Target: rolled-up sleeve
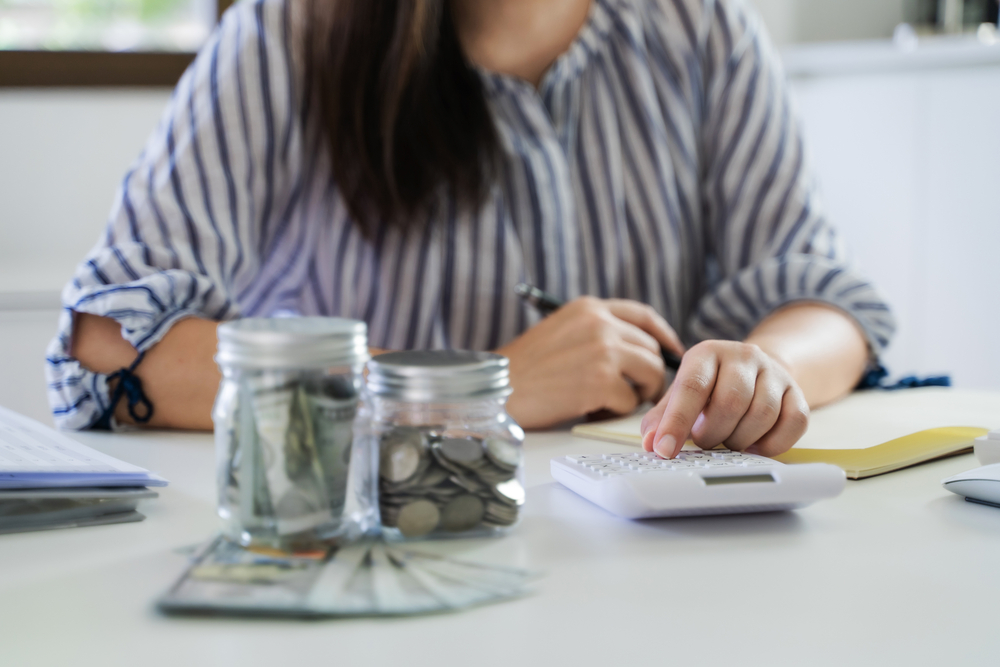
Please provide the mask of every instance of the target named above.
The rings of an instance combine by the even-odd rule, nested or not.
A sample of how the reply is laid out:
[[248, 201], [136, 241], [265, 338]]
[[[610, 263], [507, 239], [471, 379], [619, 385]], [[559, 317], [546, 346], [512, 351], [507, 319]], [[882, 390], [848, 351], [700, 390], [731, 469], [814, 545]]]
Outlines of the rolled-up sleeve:
[[123, 179], [104, 235], [80, 266], [62, 294], [63, 310], [57, 335], [49, 347], [46, 360], [50, 401], [57, 426], [72, 429], [87, 428], [96, 422], [108, 405], [107, 377], [86, 370], [70, 353], [74, 314], [87, 313], [112, 318], [121, 324], [122, 335], [140, 352], [151, 348], [177, 321], [191, 316], [221, 321], [239, 316], [240, 292], [248, 287], [259, 268], [262, 247], [288, 194], [289, 168], [283, 159], [294, 116], [285, 3], [257, 0], [234, 5], [180, 81], [161, 120], [142, 153]]
[[849, 261], [844, 243], [824, 215], [782, 69], [756, 14], [738, 1], [705, 2], [702, 65], [706, 73], [705, 106], [702, 141], [704, 149], [703, 209], [706, 219], [708, 249], [713, 262], [710, 267], [711, 289], [700, 301], [687, 329], [698, 339], [744, 339], [763, 318], [784, 305], [801, 301], [821, 302], [838, 308], [856, 320], [865, 334], [873, 354], [878, 355], [890, 341], [896, 325], [886, 301]]

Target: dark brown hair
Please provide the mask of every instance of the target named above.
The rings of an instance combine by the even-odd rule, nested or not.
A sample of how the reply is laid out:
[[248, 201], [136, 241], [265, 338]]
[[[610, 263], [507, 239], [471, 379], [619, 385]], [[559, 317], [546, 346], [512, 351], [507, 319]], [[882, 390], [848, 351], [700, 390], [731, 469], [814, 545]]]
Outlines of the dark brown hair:
[[369, 235], [380, 220], [405, 226], [443, 186], [459, 202], [474, 204], [481, 200], [491, 178], [499, 143], [480, 79], [463, 55], [448, 0], [305, 0], [307, 75], [311, 81], [332, 163], [333, 177], [353, 217]]

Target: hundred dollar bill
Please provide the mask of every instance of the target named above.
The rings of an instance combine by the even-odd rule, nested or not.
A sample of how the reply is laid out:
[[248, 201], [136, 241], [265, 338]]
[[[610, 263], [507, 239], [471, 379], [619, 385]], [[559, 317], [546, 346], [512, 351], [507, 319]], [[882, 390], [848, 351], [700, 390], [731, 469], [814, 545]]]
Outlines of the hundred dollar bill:
[[317, 459], [313, 427], [304, 392], [300, 387], [294, 385], [259, 391], [253, 394], [252, 405], [259, 450], [263, 456], [268, 491], [273, 507], [277, 533], [283, 536], [303, 532], [331, 522], [332, 516], [325, 491], [320, 483], [321, 473]]
[[309, 393], [308, 400], [314, 432], [316, 448], [329, 505], [335, 519], [339, 519], [343, 513], [346, 500], [354, 434], [354, 422], [357, 412], [357, 396], [338, 398], [323, 394]]

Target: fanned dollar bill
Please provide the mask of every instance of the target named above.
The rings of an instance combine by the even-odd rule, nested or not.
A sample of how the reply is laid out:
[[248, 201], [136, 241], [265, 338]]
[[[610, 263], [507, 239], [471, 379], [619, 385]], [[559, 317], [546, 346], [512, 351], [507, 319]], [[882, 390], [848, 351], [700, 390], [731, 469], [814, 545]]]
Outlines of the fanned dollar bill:
[[351, 544], [329, 553], [286, 556], [244, 549], [222, 538], [218, 538], [196, 553], [186, 571], [159, 601], [158, 608], [169, 613], [213, 613], [230, 615], [303, 616], [333, 617], [350, 616], [409, 615], [457, 609], [515, 598], [530, 593], [538, 575], [527, 570], [479, 563], [395, 547], [380, 541], [368, 541]]

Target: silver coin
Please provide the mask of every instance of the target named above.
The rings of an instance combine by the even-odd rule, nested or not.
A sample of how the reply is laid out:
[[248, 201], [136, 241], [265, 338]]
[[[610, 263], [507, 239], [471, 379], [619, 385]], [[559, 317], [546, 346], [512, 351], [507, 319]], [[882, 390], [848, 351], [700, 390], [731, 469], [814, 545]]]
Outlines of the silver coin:
[[422, 466], [422, 438], [418, 432], [404, 434], [395, 431], [383, 439], [380, 457], [380, 476], [389, 482], [398, 483], [408, 480], [414, 476]]
[[438, 526], [440, 519], [440, 513], [436, 505], [431, 501], [424, 499], [412, 502], [401, 508], [396, 522], [399, 530], [405, 537], [417, 537], [425, 535], [433, 531]]
[[450, 473], [459, 474], [464, 474], [466, 469], [456, 464], [451, 462], [444, 456], [439, 447], [435, 444], [431, 449], [435, 462], [442, 468]]
[[472, 529], [480, 523], [483, 517], [485, 508], [483, 502], [475, 496], [466, 494], [458, 496], [445, 505], [441, 512], [441, 525], [444, 530], [451, 532], [462, 532]]
[[482, 471], [477, 473], [478, 479], [486, 485], [492, 487], [511, 480], [515, 478], [515, 471], [500, 470], [498, 467], [487, 471]]
[[464, 475], [452, 475], [449, 480], [455, 485], [471, 493], [476, 493], [482, 490], [482, 485], [475, 480]]
[[517, 513], [494, 513], [488, 509], [484, 515], [483, 520], [488, 521], [502, 525], [513, 525], [517, 519]]
[[491, 487], [498, 499], [505, 503], [512, 505], [520, 505], [524, 503], [525, 499], [525, 491], [519, 480], [513, 479]]
[[520, 447], [507, 441], [497, 438], [488, 438], [486, 441], [486, 455], [490, 462], [500, 468], [512, 471], [516, 470], [521, 464], [523, 455]]
[[456, 497], [462, 495], [469, 495], [457, 488], [454, 492], [448, 493], [435, 492], [427, 495], [427, 498], [435, 502], [440, 508]]
[[420, 486], [425, 487], [435, 487], [441, 484], [450, 477], [450, 471], [441, 467], [431, 465], [425, 472], [419, 481]]
[[486, 507], [483, 520], [493, 523], [506, 526], [511, 525], [516, 522], [518, 516], [518, 512], [517, 508], [494, 501], [486, 502]]
[[448, 438], [440, 442], [437, 447], [444, 458], [450, 462], [462, 465], [469, 465], [477, 462], [481, 460], [483, 456], [483, 450], [482, 443], [478, 440], [470, 438]]

